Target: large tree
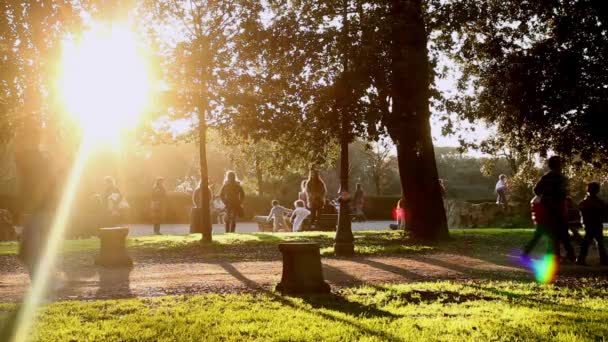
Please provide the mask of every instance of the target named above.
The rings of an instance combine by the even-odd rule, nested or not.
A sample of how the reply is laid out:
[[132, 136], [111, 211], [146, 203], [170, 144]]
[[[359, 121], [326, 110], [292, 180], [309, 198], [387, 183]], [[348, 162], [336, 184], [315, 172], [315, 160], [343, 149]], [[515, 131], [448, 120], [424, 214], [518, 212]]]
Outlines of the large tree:
[[431, 24], [437, 48], [457, 63], [458, 84], [461, 91], [459, 96], [449, 99], [447, 109], [469, 120], [484, 120], [496, 125], [497, 132], [506, 147], [525, 153], [537, 153], [544, 155], [551, 151], [568, 156], [579, 162], [594, 162], [599, 166], [607, 161], [608, 135], [603, 124], [608, 108], [608, 36], [608, 10], [603, 1], [593, 0], [551, 1], [503, 1], [462, 0], [444, 2], [436, 1], [436, 10]]
[[[258, 14], [261, 9], [259, 2], [246, 0], [230, 1], [196, 0], [178, 1], [167, 1], [150, 1], [144, 4], [142, 13], [144, 18], [151, 18], [149, 29], [160, 43], [165, 58], [164, 77], [169, 85], [172, 101], [168, 101], [167, 116], [174, 120], [186, 118], [196, 123], [192, 133], [199, 145], [202, 198], [201, 214], [203, 241], [211, 241], [211, 224], [209, 204], [209, 188], [206, 144], [209, 125], [222, 125], [235, 111], [233, 106], [236, 98], [248, 91], [248, 87], [251, 83], [248, 44], [252, 42], [250, 38], [261, 26]], [[168, 30], [172, 31], [172, 35], [165, 35]]]

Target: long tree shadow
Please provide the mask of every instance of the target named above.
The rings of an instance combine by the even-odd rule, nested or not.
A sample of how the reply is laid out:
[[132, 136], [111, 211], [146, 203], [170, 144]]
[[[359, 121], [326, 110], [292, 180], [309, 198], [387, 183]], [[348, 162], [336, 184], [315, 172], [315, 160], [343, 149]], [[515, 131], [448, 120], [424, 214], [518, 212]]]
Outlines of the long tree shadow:
[[[370, 328], [361, 324], [356, 321], [357, 317], [379, 317], [391, 319], [397, 318], [398, 316], [372, 306], [350, 301], [346, 298], [337, 294], [295, 296], [292, 298], [300, 298], [311, 307], [308, 307], [301, 304], [289, 297], [283, 296], [276, 292], [265, 289], [263, 286], [248, 278], [240, 272], [230, 263], [225, 262], [218, 264], [230, 274], [245, 285], [250, 288], [263, 293], [274, 300], [279, 302], [296, 310], [304, 311], [314, 315], [322, 316], [322, 318], [349, 325], [366, 334], [371, 335], [387, 340], [395, 341], [402, 340], [401, 338], [392, 334]], [[346, 317], [341, 317], [342, 313]]]
[[322, 264], [323, 272], [325, 279], [334, 284], [353, 286], [361, 285], [364, 284], [364, 281], [350, 274], [349, 274], [338, 268], [327, 264]]
[[391, 265], [374, 260], [369, 259], [365, 258], [355, 258], [351, 261], [359, 263], [370, 266], [374, 268], [378, 269], [398, 275], [405, 277], [409, 280], [419, 280], [424, 279], [424, 276], [397, 266]]

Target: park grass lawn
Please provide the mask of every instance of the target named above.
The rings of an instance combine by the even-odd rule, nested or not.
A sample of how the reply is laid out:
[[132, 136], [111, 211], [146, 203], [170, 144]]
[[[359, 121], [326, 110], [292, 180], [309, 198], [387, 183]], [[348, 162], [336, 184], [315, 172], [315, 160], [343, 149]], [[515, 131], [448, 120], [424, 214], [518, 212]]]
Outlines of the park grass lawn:
[[[454, 249], [470, 250], [472, 246], [481, 249], [495, 250], [496, 246], [514, 245], [520, 245], [529, 238], [532, 230], [528, 229], [510, 229], [490, 228], [488, 229], [451, 230], [451, 240], [435, 245], [430, 245], [413, 241], [404, 236], [401, 231], [363, 231], [354, 233], [356, 252], [361, 255], [378, 255], [415, 253], [432, 251], [444, 247]], [[303, 232], [301, 233], [263, 233], [229, 234], [215, 235], [213, 243], [209, 245], [200, 245], [200, 234], [133, 237], [127, 239], [128, 248], [132, 251], [138, 251], [177, 252], [185, 250], [198, 249], [206, 251], [224, 252], [229, 255], [232, 248], [252, 248], [276, 250], [276, 244], [283, 242], [310, 241], [317, 242], [321, 245], [321, 255], [329, 256], [333, 255], [333, 240], [336, 232]], [[62, 248], [64, 253], [92, 252], [99, 248], [99, 242], [97, 238], [67, 240]], [[15, 255], [18, 251], [18, 244], [14, 242], [1, 242], [0, 247], [0, 255]]]
[[[309, 241], [318, 242], [321, 246], [321, 254], [325, 256], [334, 256], [333, 246], [334, 232], [304, 232], [300, 233], [259, 233], [214, 235], [212, 244], [206, 245], [200, 245], [200, 234], [133, 237], [127, 239], [128, 248], [132, 252], [169, 254], [190, 253], [216, 254], [224, 258], [241, 260], [245, 257], [259, 258], [264, 259], [264, 255], [275, 257], [279, 256], [276, 244], [283, 242]], [[432, 245], [413, 241], [399, 231], [366, 231], [354, 233], [356, 254], [367, 256], [401, 254], [422, 253], [436, 250], [460, 252], [467, 252], [476, 251], [483, 254], [494, 251], [499, 248], [522, 246], [531, 235], [532, 229], [508, 229], [491, 228], [485, 229], [451, 230], [451, 240]], [[63, 247], [64, 254], [96, 252], [100, 246], [97, 238], [84, 239], [67, 240]], [[0, 255], [15, 255], [18, 251], [18, 244], [14, 242], [2, 242], [0, 246]]]
[[[429, 340], [452, 341], [471, 340], [524, 341], [599, 341], [608, 339], [608, 289], [594, 287], [593, 283], [582, 280], [576, 288], [507, 281], [454, 283], [450, 282], [432, 282], [390, 286], [349, 288], [332, 295], [305, 297], [283, 297], [273, 292], [254, 294], [218, 294], [96, 301], [88, 302], [69, 301], [50, 304], [41, 310], [33, 335], [35, 341], [237, 341], [245, 340], [294, 341], [346, 341]], [[0, 304], [0, 320], [8, 321], [16, 307], [12, 304]]]

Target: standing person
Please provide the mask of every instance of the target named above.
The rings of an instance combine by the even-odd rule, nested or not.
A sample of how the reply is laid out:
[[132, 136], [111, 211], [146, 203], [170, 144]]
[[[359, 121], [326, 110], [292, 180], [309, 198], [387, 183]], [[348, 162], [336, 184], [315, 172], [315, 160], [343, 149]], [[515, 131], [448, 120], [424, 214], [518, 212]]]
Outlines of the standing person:
[[115, 182], [114, 178], [108, 176], [104, 178], [105, 186], [103, 194], [103, 199], [105, 203], [106, 207], [106, 222], [111, 226], [116, 226], [120, 224], [121, 218], [120, 208], [123, 198], [123, 196], [120, 191]]
[[299, 232], [303, 230], [302, 227], [304, 220], [312, 213], [307, 209], [305, 207], [305, 202], [302, 200], [297, 200], [294, 204], [295, 209], [292, 213], [291, 219], [293, 223], [292, 231], [296, 231]]
[[282, 206], [281, 206], [277, 200], [273, 200], [271, 203], [272, 207], [270, 212], [267, 218], [267, 222], [273, 221], [273, 232], [277, 232], [281, 230], [287, 231], [287, 225], [285, 221], [285, 216], [292, 211]]
[[[191, 213], [190, 233], [202, 233], [202, 221], [200, 208], [202, 207], [202, 196], [201, 183], [200, 180], [192, 195], [192, 199], [193, 209]], [[209, 202], [211, 206], [211, 190], [209, 187]]]
[[[31, 204], [31, 215], [25, 220], [20, 242], [18, 257], [26, 268], [30, 277], [32, 283], [35, 280], [49, 237], [52, 232], [53, 225], [59, 204], [61, 199], [62, 187], [57, 177], [47, 175], [43, 177], [36, 177], [31, 179], [35, 193], [31, 194], [33, 201]], [[59, 289], [63, 285], [56, 266], [61, 263], [60, 257], [58, 256], [51, 272], [49, 272], [51, 278], [47, 280], [55, 289]], [[51, 164], [46, 157], [37, 152], [34, 163], [39, 170], [49, 171]]]
[[563, 244], [566, 251], [568, 260], [574, 262], [575, 258], [574, 251], [571, 244], [568, 232], [567, 215], [566, 199], [568, 195], [568, 178], [562, 174], [562, 164], [560, 156], [552, 156], [547, 162], [549, 170], [539, 181], [534, 188], [534, 193], [539, 197], [542, 204], [547, 215], [547, 222], [553, 242], [555, 256], [559, 261], [560, 255], [560, 244]]
[[364, 203], [364, 192], [360, 183], [356, 183], [356, 189], [354, 195], [354, 205], [355, 215], [354, 220], [361, 222], [365, 221], [366, 219], [365, 215], [363, 211]]
[[327, 191], [326, 186], [324, 182], [321, 178], [318, 170], [311, 168], [309, 173], [309, 177], [306, 183], [306, 195], [308, 203], [307, 204], [311, 212], [311, 225], [315, 225], [318, 218], [320, 214], [321, 210], [325, 205]]
[[495, 191], [497, 195], [497, 199], [496, 203], [502, 205], [506, 205], [507, 203], [507, 176], [501, 173], [495, 187]]
[[245, 196], [244, 190], [237, 179], [235, 171], [226, 172], [224, 183], [220, 191], [220, 197], [226, 208], [226, 215], [225, 222], [226, 232], [235, 232], [237, 216], [242, 216], [243, 211], [242, 206]]
[[579, 255], [576, 261], [577, 264], [582, 265], [586, 265], [586, 259], [589, 245], [594, 239], [597, 243], [598, 251], [601, 265], [608, 265], [608, 258], [603, 241], [603, 224], [606, 220], [606, 205], [598, 196], [600, 189], [600, 185], [594, 182], [587, 185], [587, 194], [584, 200], [579, 204], [579, 208], [582, 215], [585, 232], [585, 237], [581, 244]]
[[307, 185], [307, 180], [302, 180], [299, 193], [298, 194], [298, 200], [300, 200], [304, 202], [305, 204], [308, 202], [307, 197], [306, 187]]
[[164, 180], [162, 177], [158, 177], [155, 182], [152, 189], [150, 209], [151, 209], [151, 215], [153, 222], [155, 235], [160, 235], [160, 226], [165, 214], [167, 198], [166, 190], [164, 186]]

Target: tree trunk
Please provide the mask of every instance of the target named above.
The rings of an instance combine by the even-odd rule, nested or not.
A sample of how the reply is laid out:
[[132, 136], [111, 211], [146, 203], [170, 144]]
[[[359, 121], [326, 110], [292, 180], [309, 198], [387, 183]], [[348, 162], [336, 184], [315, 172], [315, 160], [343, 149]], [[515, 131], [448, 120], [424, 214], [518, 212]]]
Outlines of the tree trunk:
[[398, 162], [403, 195], [405, 199], [406, 223], [414, 238], [426, 240], [435, 240], [446, 238], [449, 234], [439, 182], [430, 128], [429, 96], [430, 70], [427, 47], [427, 37], [423, 21], [421, 0], [391, 0], [392, 22], [392, 46], [391, 50], [392, 64], [392, 91], [393, 107], [389, 130], [393, 139], [397, 146]]
[[257, 183], [258, 193], [258, 197], [262, 198], [264, 193], [263, 190], [263, 175], [261, 167], [259, 161], [258, 156], [256, 153], [254, 163], [256, 179]]
[[343, 76], [340, 82], [340, 94], [338, 99], [339, 105], [339, 111], [341, 119], [340, 138], [340, 146], [341, 150], [340, 159], [340, 196], [339, 201], [340, 205], [338, 221], [338, 225], [335, 238], [334, 250], [337, 255], [348, 256], [354, 254], [354, 239], [351, 226], [350, 207], [350, 200], [349, 196], [342, 196], [343, 193], [348, 193], [349, 183], [349, 142], [351, 133], [350, 130], [350, 116], [348, 112], [348, 102], [349, 100], [347, 88], [349, 85], [345, 78], [348, 72], [348, 58], [347, 49], [349, 24], [347, 15], [348, 9], [348, 0], [342, 0], [342, 12], [343, 28], [342, 26], [343, 39], [342, 43], [343, 53], [342, 59], [343, 65]]
[[200, 168], [201, 190], [201, 215], [202, 237], [202, 242], [212, 242], [212, 228], [210, 210], [210, 197], [208, 177], [208, 170], [206, 148], [206, 142], [207, 128], [204, 111], [200, 109], [199, 116], [199, 158]]

